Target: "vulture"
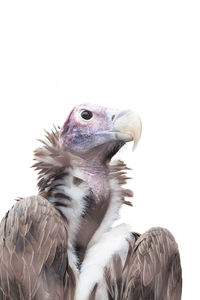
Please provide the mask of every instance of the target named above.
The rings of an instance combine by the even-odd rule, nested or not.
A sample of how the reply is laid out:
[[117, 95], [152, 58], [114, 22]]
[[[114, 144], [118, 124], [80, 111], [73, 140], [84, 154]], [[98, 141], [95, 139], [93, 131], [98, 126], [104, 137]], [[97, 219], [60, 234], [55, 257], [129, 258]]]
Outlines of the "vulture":
[[135, 149], [141, 135], [141, 122], [138, 114], [130, 110], [116, 110], [90, 104], [83, 104], [75, 107], [68, 116], [62, 127], [54, 127], [52, 131], [45, 131], [45, 136], [40, 145], [34, 152], [34, 167], [38, 173], [38, 194], [34, 196], [19, 198], [15, 205], [7, 212], [0, 225], [0, 300], [155, 300], [181, 300], [182, 281], [180, 257], [177, 244], [172, 234], [166, 229], [158, 227], [152, 228], [143, 234], [133, 232], [128, 224], [115, 222], [119, 217], [119, 210], [122, 205], [132, 205], [129, 198], [133, 196], [132, 191], [126, 188], [128, 166], [121, 161], [112, 160], [113, 156], [128, 142], [133, 141]]

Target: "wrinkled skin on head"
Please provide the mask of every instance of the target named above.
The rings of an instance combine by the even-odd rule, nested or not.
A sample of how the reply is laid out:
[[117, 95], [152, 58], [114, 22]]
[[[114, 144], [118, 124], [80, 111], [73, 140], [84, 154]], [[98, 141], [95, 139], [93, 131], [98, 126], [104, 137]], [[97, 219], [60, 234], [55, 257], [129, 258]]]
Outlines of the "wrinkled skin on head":
[[[82, 154], [86, 153], [92, 149], [96, 148], [98, 146], [114, 141], [113, 133], [109, 132], [112, 130], [112, 121], [113, 114], [106, 108], [93, 105], [86, 104], [75, 107], [72, 111], [61, 129], [60, 140], [62, 144], [67, 146], [71, 151], [78, 154]], [[81, 114], [86, 111], [92, 112], [93, 113], [87, 116], [92, 118], [89, 119], [84, 119]]]
[[[82, 157], [100, 158], [105, 161], [110, 160], [111, 158], [126, 142], [134, 139], [132, 135], [126, 133], [126, 121], [128, 128], [128, 119], [126, 120], [126, 115], [131, 113], [128, 111], [120, 111], [103, 107], [97, 105], [83, 104], [76, 107], [72, 110], [60, 131], [60, 143], [68, 148], [73, 153]], [[120, 125], [118, 124], [120, 119]]]

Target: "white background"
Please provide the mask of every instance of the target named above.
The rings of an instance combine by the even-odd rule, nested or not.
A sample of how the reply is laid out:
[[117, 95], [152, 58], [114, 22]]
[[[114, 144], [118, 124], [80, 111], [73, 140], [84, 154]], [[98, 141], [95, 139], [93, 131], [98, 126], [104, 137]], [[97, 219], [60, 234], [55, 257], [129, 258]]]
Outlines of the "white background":
[[199, 136], [200, 124], [199, 117], [200, 81], [200, 9], [198, 1], [91, 1], [29, 1], [0, 1], [0, 88], [1, 116], [0, 121], [1, 153], [0, 157], [1, 181], [0, 218], [14, 203], [14, 199], [20, 196], [27, 196], [37, 193], [36, 184], [36, 175], [30, 167], [32, 163], [32, 151], [38, 144], [35, 139], [43, 137], [43, 128], [51, 129], [53, 123], [61, 126], [72, 107], [83, 102], [90, 102], [121, 109], [131, 108], [139, 113], [143, 122], [143, 135], [136, 151], [132, 153], [130, 144], [117, 155], [133, 168], [131, 174], [134, 178], [129, 185], [135, 191], [134, 208], [127, 208], [122, 211], [122, 218], [133, 225], [134, 231], [143, 232], [153, 226], [167, 227], [174, 235], [179, 245], [182, 261], [184, 286], [183, 299], [197, 299], [199, 295], [199, 260], [200, 248], [199, 237], [200, 221], [199, 198], [200, 148]]

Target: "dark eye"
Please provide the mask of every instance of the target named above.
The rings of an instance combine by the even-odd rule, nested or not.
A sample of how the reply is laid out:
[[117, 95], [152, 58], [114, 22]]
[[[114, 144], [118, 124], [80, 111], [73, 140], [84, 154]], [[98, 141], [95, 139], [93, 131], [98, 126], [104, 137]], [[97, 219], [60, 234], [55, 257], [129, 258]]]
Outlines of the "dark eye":
[[86, 120], [90, 120], [93, 116], [93, 113], [92, 112], [87, 110], [83, 110], [81, 113], [81, 117]]

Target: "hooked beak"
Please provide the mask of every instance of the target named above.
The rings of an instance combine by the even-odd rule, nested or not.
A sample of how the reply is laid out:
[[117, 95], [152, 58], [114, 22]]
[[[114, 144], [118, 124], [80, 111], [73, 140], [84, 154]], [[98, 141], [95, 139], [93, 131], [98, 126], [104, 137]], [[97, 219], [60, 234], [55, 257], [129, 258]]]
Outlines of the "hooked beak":
[[125, 111], [123, 114], [123, 112], [119, 114], [119, 115], [115, 120], [114, 124], [114, 128], [116, 139], [121, 140], [125, 142], [134, 141], [133, 150], [135, 149], [140, 139], [142, 131], [142, 125], [141, 120], [137, 113], [132, 111]]

